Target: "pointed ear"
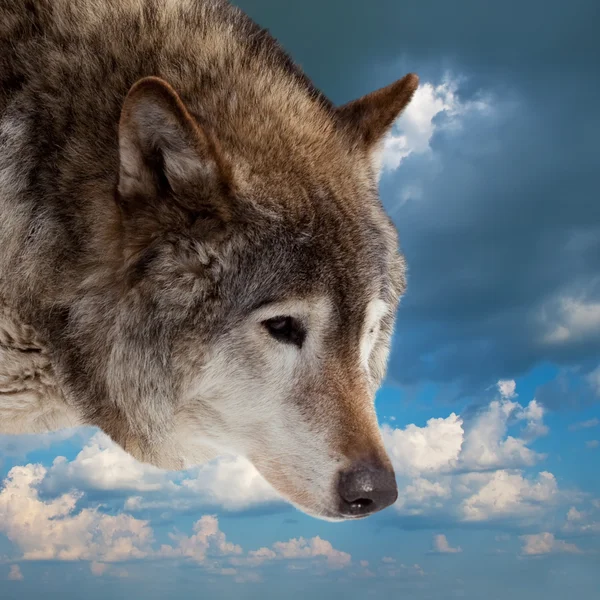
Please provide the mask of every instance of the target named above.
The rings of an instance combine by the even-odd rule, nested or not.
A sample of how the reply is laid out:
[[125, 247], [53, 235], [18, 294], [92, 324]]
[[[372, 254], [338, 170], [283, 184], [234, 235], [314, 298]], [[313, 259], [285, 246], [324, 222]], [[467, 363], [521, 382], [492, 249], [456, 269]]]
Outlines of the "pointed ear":
[[351, 135], [359, 146], [368, 151], [374, 151], [387, 133], [396, 119], [408, 105], [418, 87], [419, 79], [416, 74], [409, 74], [390, 85], [340, 107], [336, 109], [340, 123]]
[[193, 190], [195, 196], [209, 195], [217, 188], [223, 177], [223, 169], [213, 143], [191, 115], [174, 89], [162, 79], [155, 77], [147, 77], [138, 81], [130, 90], [123, 104], [119, 126], [119, 151], [120, 167], [118, 192], [126, 207], [131, 200], [147, 201], [170, 191], [177, 196]]

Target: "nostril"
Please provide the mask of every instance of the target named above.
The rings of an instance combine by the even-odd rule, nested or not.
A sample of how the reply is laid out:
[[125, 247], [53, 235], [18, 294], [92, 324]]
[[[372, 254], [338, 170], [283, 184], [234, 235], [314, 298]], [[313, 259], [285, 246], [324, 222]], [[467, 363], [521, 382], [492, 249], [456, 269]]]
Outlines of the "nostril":
[[338, 483], [338, 490], [340, 497], [340, 510], [343, 515], [356, 517], [368, 515], [383, 509], [395, 502], [397, 498], [397, 488], [394, 474], [392, 470], [382, 465], [365, 462], [354, 463], [349, 469], [340, 473]]
[[362, 509], [368, 508], [370, 506], [374, 503], [373, 500], [366, 498], [360, 498], [350, 503], [353, 508]]

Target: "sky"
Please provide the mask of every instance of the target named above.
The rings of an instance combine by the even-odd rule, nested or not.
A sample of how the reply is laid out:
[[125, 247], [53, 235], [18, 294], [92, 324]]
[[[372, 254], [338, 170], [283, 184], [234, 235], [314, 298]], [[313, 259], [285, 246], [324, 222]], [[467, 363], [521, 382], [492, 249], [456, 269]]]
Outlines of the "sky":
[[501, 2], [422, 0], [288, 0], [241, 0], [237, 4], [280, 40], [316, 84], [336, 103], [346, 102], [411, 72], [419, 73], [422, 86], [386, 141], [380, 185], [382, 200], [397, 226], [409, 267], [408, 291], [400, 306], [388, 376], [377, 398], [377, 411], [401, 491], [396, 505], [356, 523], [327, 523], [313, 519], [284, 504], [249, 464], [239, 457], [225, 457], [182, 473], [168, 473], [137, 463], [97, 431], [84, 429], [38, 436], [0, 437], [0, 598], [59, 598], [281, 598], [384, 598], [557, 599], [569, 594], [583, 600], [597, 598], [600, 580], [600, 203], [597, 193], [600, 83], [597, 3], [593, 0], [526, 0]]

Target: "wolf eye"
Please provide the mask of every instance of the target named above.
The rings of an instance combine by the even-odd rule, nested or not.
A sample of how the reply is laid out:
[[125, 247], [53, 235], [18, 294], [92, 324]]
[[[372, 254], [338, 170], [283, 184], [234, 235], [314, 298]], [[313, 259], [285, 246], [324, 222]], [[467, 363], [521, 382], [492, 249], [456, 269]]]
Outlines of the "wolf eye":
[[262, 323], [273, 338], [282, 343], [294, 344], [300, 348], [305, 340], [306, 333], [301, 323], [292, 317], [276, 317], [271, 319], [266, 320]]

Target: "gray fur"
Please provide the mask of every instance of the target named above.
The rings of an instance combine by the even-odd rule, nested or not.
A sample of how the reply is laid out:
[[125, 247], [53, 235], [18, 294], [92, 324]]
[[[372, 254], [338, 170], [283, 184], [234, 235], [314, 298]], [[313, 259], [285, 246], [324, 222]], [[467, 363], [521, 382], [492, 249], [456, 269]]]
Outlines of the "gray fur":
[[[406, 283], [394, 228], [380, 205], [371, 157], [395, 118], [409, 101], [418, 80], [412, 76], [339, 110], [305, 77], [269, 34], [223, 0], [0, 0], [0, 307], [0, 382], [15, 375], [16, 357], [23, 356], [23, 371], [35, 356], [36, 406], [44, 403], [43, 385], [54, 416], [18, 427], [8, 415], [8, 392], [0, 386], [0, 430], [12, 432], [77, 424], [97, 425], [137, 458], [174, 469], [225, 448], [246, 454], [284, 495], [307, 511], [327, 517], [327, 508], [315, 509], [317, 489], [300, 494], [291, 463], [275, 468], [268, 460], [282, 450], [238, 442], [259, 432], [241, 432], [225, 417], [217, 394], [206, 382], [222, 353], [235, 362], [240, 403], [247, 385], [267, 385], [268, 349], [247, 322], [262, 304], [291, 300], [323, 302], [333, 307], [319, 342], [319, 360], [295, 369], [279, 402], [296, 423], [297, 436], [322, 436], [330, 448], [322, 464], [366, 452], [389, 464], [376, 425], [371, 399], [382, 378], [397, 304]], [[388, 305], [366, 376], [356, 362], [366, 309], [375, 297]], [[189, 452], [176, 440], [184, 430], [207, 446], [206, 452]], [[261, 411], [261, 397], [247, 397], [243, 401]], [[133, 91], [134, 84], [150, 76], [157, 77]], [[271, 426], [267, 419], [259, 425], [269, 434]], [[191, 399], [190, 389], [205, 390]], [[210, 434], [219, 429], [219, 442]]]

